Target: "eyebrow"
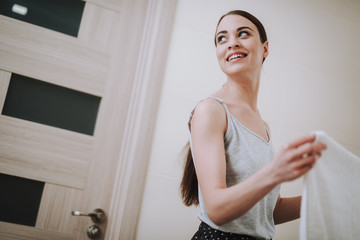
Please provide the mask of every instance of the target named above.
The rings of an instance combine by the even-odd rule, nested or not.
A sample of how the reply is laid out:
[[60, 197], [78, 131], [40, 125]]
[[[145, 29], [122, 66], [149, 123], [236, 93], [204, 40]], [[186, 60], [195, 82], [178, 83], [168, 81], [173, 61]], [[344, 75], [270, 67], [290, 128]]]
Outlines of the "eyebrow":
[[[242, 27], [237, 28], [237, 32], [238, 32], [244, 29], [251, 29], [249, 30], [254, 31], [249, 27], [244, 26]], [[224, 34], [229, 32], [225, 30], [222, 31], [218, 32], [217, 35], [218, 36], [220, 34]]]

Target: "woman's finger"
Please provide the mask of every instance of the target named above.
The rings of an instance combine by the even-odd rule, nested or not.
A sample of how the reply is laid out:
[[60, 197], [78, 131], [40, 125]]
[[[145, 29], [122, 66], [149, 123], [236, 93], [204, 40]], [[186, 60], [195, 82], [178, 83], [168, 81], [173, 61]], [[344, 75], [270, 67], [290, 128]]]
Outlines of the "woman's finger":
[[298, 148], [298, 147], [307, 143], [311, 143], [315, 141], [316, 137], [316, 135], [314, 134], [310, 134], [289, 142], [286, 146], [286, 148], [290, 148], [288, 149], [294, 148]]
[[319, 158], [321, 154], [314, 154], [314, 155], [302, 158], [300, 158], [295, 162], [292, 163], [293, 173], [293, 179], [295, 179], [303, 175], [313, 168], [316, 163], [317, 159]]
[[296, 175], [295, 179], [299, 177], [304, 175], [305, 174], [313, 168], [314, 164], [312, 165], [306, 165], [302, 168], [300, 168], [300, 169], [296, 171]]
[[293, 158], [300, 158], [317, 154], [326, 149], [327, 146], [324, 144], [320, 142], [316, 142], [318, 143], [306, 144], [304, 144], [293, 150], [292, 154]]
[[294, 160], [293, 165], [294, 169], [299, 169], [310, 166], [313, 166], [316, 162], [319, 157], [319, 154], [313, 154], [308, 156], [299, 158], [295, 161]]

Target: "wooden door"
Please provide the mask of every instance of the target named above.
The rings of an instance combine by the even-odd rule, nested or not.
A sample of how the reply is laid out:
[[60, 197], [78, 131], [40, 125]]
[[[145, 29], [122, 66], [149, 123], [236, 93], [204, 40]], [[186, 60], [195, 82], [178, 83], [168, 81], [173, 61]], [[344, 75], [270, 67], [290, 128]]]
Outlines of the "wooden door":
[[85, 5], [78, 36], [74, 37], [41, 27], [0, 15], [0, 109], [4, 105], [12, 77], [16, 74], [75, 91], [98, 97], [100, 102], [93, 134], [87, 134], [5, 115], [0, 115], [0, 173], [39, 181], [45, 183], [35, 227], [5, 222], [0, 222], [0, 239], [88, 239], [85, 233], [86, 228], [92, 224], [90, 218], [72, 216], [71, 212], [75, 210], [89, 212], [96, 208], [103, 208], [107, 216], [105, 223], [100, 226], [106, 239], [134, 239], [137, 217], [140, 205], [152, 135], [160, 92], [176, 1], [161, 0], [88, 0]]

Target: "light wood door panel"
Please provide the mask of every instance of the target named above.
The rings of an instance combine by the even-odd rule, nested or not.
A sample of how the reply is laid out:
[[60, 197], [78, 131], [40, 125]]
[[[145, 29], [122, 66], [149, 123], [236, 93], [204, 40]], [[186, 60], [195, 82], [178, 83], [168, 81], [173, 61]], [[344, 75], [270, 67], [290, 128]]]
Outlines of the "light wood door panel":
[[[90, 2], [95, 5], [100, 6], [103, 8], [112, 10], [113, 11], [117, 12], [121, 12], [125, 5], [122, 1], [116, 0], [88, 0], [88, 2]], [[145, 8], [146, 4], [145, 1], [142, 2], [144, 3], [143, 5]]]
[[73, 226], [77, 224], [78, 219], [68, 214], [75, 209], [82, 209], [81, 203], [82, 191], [77, 189], [57, 185], [53, 184], [46, 184], [44, 190], [44, 196], [42, 199], [40, 207], [36, 224], [36, 228], [46, 229], [59, 232], [71, 234], [73, 230]]
[[0, 172], [21, 177], [43, 181], [45, 185], [35, 227], [0, 222], [0, 239], [88, 239], [84, 230], [92, 224], [89, 218], [71, 216], [71, 210], [89, 212], [96, 208], [103, 208], [107, 214], [107, 222], [101, 226], [108, 239], [134, 239], [137, 215], [141, 201], [141, 197], [157, 108], [167, 50], [170, 39], [173, 16], [176, 4], [176, 0], [110, 0], [102, 1], [93, 0], [86, 2], [78, 38], [73, 37], [2, 16], [0, 16], [0, 105], [2, 109], [12, 72], [101, 97], [101, 101], [93, 136], [74, 132], [2, 115], [0, 117]]
[[72, 235], [72, 234], [57, 232], [59, 231], [54, 231], [38, 228], [36, 228], [25, 226], [1, 222], [0, 228], [1, 234], [2, 239], [11, 240], [20, 240], [18, 239], [25, 240], [50, 240], [48, 239], [55, 240], [72, 240], [74, 239]]
[[[109, 9], [110, 8], [103, 8], [93, 4], [86, 4], [82, 19], [82, 24], [78, 34], [78, 39], [92, 47], [98, 49], [98, 50], [103, 49], [103, 51], [111, 53], [114, 52], [117, 47], [119, 38], [114, 35], [114, 29], [117, 29], [118, 24], [121, 20], [121, 16], [119, 13]], [[126, 31], [121, 33], [126, 35]], [[93, 27], [95, 26], [102, 26], [100, 27]], [[119, 31], [118, 34], [121, 34]]]
[[11, 75], [11, 73], [10, 72], [2, 71], [0, 69], [0, 109], [3, 109], [3, 105], [6, 97], [7, 91], [8, 88]]
[[93, 137], [31, 122], [6, 116], [0, 116], [0, 168], [3, 173], [31, 179], [82, 189], [85, 187], [92, 149]]
[[[56, 32], [0, 15], [0, 58], [2, 70], [16, 73], [62, 86], [99, 96], [103, 94], [108, 72], [109, 72], [110, 54], [103, 49], [99, 52], [98, 48], [92, 47], [84, 41], [82, 41], [77, 38]], [[86, 25], [86, 22], [81, 23]]]
[[[61, 185], [69, 186], [80, 189], [84, 188], [86, 182], [93, 141], [93, 137], [40, 124], [10, 117], [2, 115], [0, 115], [0, 168], [2, 173]], [[11, 76], [10, 72], [0, 70], [0, 106], [2, 107], [4, 103]]]

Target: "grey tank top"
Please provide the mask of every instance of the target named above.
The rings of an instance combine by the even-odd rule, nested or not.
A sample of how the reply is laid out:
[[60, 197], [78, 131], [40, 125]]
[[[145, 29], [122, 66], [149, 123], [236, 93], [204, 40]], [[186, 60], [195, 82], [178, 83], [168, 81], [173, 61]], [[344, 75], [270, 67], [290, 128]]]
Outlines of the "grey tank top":
[[[229, 111], [223, 99], [212, 97], [208, 97], [216, 100], [223, 105], [226, 112], [227, 120], [227, 129], [224, 138], [226, 158], [226, 182], [228, 187], [232, 186], [243, 181], [255, 173], [272, 160], [274, 153], [273, 146], [270, 138], [268, 143], [259, 135], [242, 125]], [[273, 213], [280, 190], [280, 184], [275, 188], [244, 215], [232, 221], [221, 226], [215, 225], [209, 218], [206, 211], [200, 187], [199, 194], [200, 212], [198, 216], [200, 220], [204, 222], [213, 228], [226, 232], [250, 235], [262, 239], [271, 239], [275, 233], [275, 229], [273, 217]], [[189, 128], [191, 120], [194, 109], [191, 113], [189, 124]], [[190, 138], [190, 145], [192, 149], [191, 136]]]

